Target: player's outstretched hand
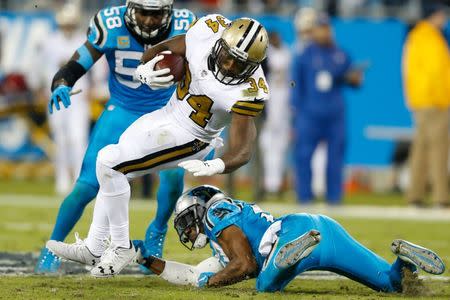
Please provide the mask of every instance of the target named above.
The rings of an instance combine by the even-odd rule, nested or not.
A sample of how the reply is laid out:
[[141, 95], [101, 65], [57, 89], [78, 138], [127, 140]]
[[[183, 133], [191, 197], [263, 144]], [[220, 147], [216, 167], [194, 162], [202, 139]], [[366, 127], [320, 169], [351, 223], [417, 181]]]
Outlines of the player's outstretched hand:
[[49, 102], [48, 107], [50, 114], [54, 113], [53, 112], [53, 106], [57, 109], [55, 110], [60, 110], [60, 106], [59, 102], [61, 101], [66, 109], [71, 104], [70, 95], [72, 88], [65, 85], [59, 85], [53, 92], [51, 96], [51, 98]]
[[184, 161], [178, 164], [178, 166], [183, 168], [190, 172], [195, 176], [211, 176], [215, 174], [219, 174], [223, 172], [225, 168], [225, 165], [222, 159], [216, 158], [217, 159], [204, 161], [198, 160], [190, 160]]
[[209, 280], [215, 273], [211, 272], [204, 272], [200, 274], [197, 280], [197, 287], [202, 288], [206, 286]]
[[155, 70], [155, 65], [160, 61], [164, 59], [164, 55], [157, 55], [151, 60], [144, 64], [138, 66], [135, 72], [135, 76], [141, 83], [146, 84], [153, 90], [156, 90], [168, 88], [174, 84], [174, 75], [166, 75], [170, 73], [170, 69], [166, 68], [158, 70]]

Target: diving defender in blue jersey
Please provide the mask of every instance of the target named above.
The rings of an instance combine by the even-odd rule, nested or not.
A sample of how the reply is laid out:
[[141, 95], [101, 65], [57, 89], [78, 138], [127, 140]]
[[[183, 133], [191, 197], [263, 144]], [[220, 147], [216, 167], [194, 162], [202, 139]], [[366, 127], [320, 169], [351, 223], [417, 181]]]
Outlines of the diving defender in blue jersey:
[[[110, 68], [109, 87], [111, 96], [91, 135], [89, 145], [84, 158], [80, 174], [71, 193], [66, 197], [61, 205], [53, 232], [50, 239], [63, 241], [80, 218], [86, 205], [95, 198], [99, 189], [99, 184], [96, 177], [96, 160], [98, 151], [107, 145], [117, 143], [121, 135], [127, 127], [144, 114], [160, 109], [167, 103], [176, 86], [164, 89], [154, 90], [136, 80], [133, 75], [145, 49], [174, 36], [185, 33], [196, 17], [188, 10], [172, 9], [173, 0], [128, 0], [126, 6], [111, 7], [100, 10], [91, 20], [86, 41], [74, 54], [68, 63], [61, 68], [53, 78], [51, 99], [49, 103], [49, 111], [53, 114], [53, 108], [60, 109], [62, 104], [67, 109], [70, 105], [70, 92], [76, 81], [86, 73], [101, 56], [105, 55]], [[157, 196], [158, 207], [155, 219], [149, 226], [146, 233], [145, 242], [147, 253], [160, 257], [167, 229], [167, 222], [173, 211], [177, 199], [183, 191], [183, 180], [184, 172], [181, 168], [159, 172], [160, 184]], [[61, 262], [44, 247], [35, 270], [37, 273], [55, 272]], [[100, 255], [104, 249], [91, 248], [95, 255]]]
[[[185, 192], [176, 203], [174, 225], [182, 243], [190, 249], [204, 247], [209, 243], [214, 255], [196, 266], [192, 266], [170, 261], [165, 261], [155, 257], [139, 258], [141, 263], [164, 279], [175, 284], [190, 284], [198, 287], [221, 286], [232, 284], [255, 276], [257, 291], [266, 292], [282, 291], [289, 282], [302, 272], [313, 270], [327, 270], [347, 277], [363, 284], [377, 291], [390, 292], [401, 292], [403, 278], [408, 273], [414, 277], [418, 268], [432, 274], [443, 274], [445, 267], [441, 259], [432, 251], [403, 240], [394, 240], [390, 249], [398, 257], [392, 265], [353, 239], [335, 220], [323, 215], [301, 214], [289, 214], [276, 219], [270, 214], [262, 211], [258, 206], [226, 197], [219, 189], [211, 186], [203, 185]], [[145, 246], [141, 243], [140, 247], [141, 251]]]

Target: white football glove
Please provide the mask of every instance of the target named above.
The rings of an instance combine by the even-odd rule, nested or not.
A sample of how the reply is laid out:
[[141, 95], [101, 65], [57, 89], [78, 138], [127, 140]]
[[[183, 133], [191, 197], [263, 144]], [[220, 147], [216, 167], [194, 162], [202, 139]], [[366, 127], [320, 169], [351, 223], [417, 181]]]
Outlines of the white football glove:
[[174, 75], [163, 76], [169, 74], [170, 70], [169, 68], [166, 68], [158, 70], [154, 70], [156, 63], [164, 59], [164, 55], [158, 55], [146, 63], [138, 66], [135, 72], [135, 76], [141, 83], [146, 84], [153, 90], [156, 90], [168, 88], [174, 84]]
[[183, 168], [190, 172], [195, 176], [211, 176], [215, 174], [221, 174], [225, 169], [225, 165], [222, 159], [216, 158], [217, 159], [204, 161], [198, 160], [190, 160], [184, 161], [178, 164], [178, 166]]

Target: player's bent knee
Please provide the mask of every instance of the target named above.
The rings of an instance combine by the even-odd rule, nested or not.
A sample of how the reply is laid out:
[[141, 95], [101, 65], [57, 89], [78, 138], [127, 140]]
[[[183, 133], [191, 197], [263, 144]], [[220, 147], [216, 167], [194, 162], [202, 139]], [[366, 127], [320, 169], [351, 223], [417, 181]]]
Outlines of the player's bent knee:
[[96, 161], [98, 166], [99, 165], [105, 166], [111, 168], [118, 164], [118, 161], [120, 157], [120, 149], [118, 145], [116, 144], [110, 144], [101, 149], [98, 153]]
[[120, 157], [120, 150], [118, 144], [109, 145], [100, 150], [97, 157], [96, 164], [96, 171], [97, 179], [100, 185], [100, 188], [103, 193], [114, 194], [118, 194], [123, 193], [129, 190], [129, 186], [128, 181], [125, 175], [113, 169], [114, 166], [118, 164], [118, 161]]

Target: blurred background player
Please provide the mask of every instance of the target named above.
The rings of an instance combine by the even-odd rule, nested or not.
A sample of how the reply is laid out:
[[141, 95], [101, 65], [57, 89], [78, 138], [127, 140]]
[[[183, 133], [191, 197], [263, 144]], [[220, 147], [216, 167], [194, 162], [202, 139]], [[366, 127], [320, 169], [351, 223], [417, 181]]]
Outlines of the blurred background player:
[[294, 131], [296, 145], [294, 157], [296, 171], [295, 186], [298, 199], [304, 203], [310, 203], [315, 197], [312, 190], [311, 180], [312, 180], [311, 162], [314, 151], [320, 142], [327, 142], [326, 191], [326, 199], [329, 204], [339, 204], [342, 197], [343, 174], [345, 147], [345, 106], [342, 89], [345, 85], [359, 86], [362, 81], [362, 75], [360, 71], [351, 69], [351, 61], [347, 54], [335, 44], [328, 16], [322, 14], [316, 18], [316, 24], [313, 29], [313, 41], [294, 60], [292, 72], [293, 87], [292, 92], [292, 103], [295, 112]]
[[[79, 174], [84, 155], [88, 141], [90, 116], [89, 114], [88, 91], [89, 83], [87, 77], [81, 77], [74, 86], [74, 91], [81, 90], [84, 92], [72, 96], [72, 107], [68, 110], [64, 110], [57, 114], [49, 114], [49, 123], [51, 131], [55, 144], [55, 154], [53, 159], [55, 168], [55, 187], [57, 194], [62, 196], [67, 194], [72, 188], [75, 181]], [[50, 91], [51, 81], [52, 76], [69, 60], [73, 53], [73, 49], [75, 49], [84, 42], [86, 38], [85, 33], [79, 30], [79, 23], [81, 15], [79, 7], [73, 3], [64, 5], [61, 10], [57, 13], [56, 18], [58, 29], [46, 39], [42, 55], [45, 69], [45, 80], [47, 83], [45, 91]], [[50, 98], [50, 94], [46, 93], [47, 99]]]
[[[96, 160], [98, 151], [107, 145], [117, 143], [120, 136], [127, 127], [141, 116], [165, 106], [176, 87], [154, 91], [134, 78], [133, 74], [145, 49], [175, 35], [186, 32], [195, 17], [189, 10], [173, 10], [173, 0], [128, 0], [126, 6], [110, 7], [100, 10], [91, 20], [86, 41], [74, 54], [69, 62], [58, 71], [53, 79], [52, 88], [53, 93], [48, 107], [51, 114], [55, 107], [58, 111], [62, 105], [67, 108], [71, 103], [69, 94], [75, 82], [85, 74], [101, 56], [106, 56], [110, 69], [109, 86], [111, 97], [92, 132], [79, 177], [71, 193], [66, 197], [61, 205], [50, 240], [63, 241], [79, 219], [86, 205], [95, 198], [100, 187], [96, 177]], [[183, 181], [184, 171], [181, 168], [160, 172], [160, 185], [157, 196], [158, 206], [155, 219], [147, 229], [145, 242], [150, 255], [161, 256], [167, 228], [167, 222], [172, 213], [176, 200], [183, 190]], [[55, 272], [59, 267], [60, 261], [44, 247], [36, 268], [36, 272]], [[92, 247], [93, 255], [99, 255], [105, 250]], [[98, 226], [98, 230], [109, 231], [109, 227]], [[103, 245], [102, 241], [96, 244]]]
[[444, 5], [429, 3], [425, 3], [425, 19], [419, 22], [409, 34], [404, 47], [403, 66], [404, 87], [407, 105], [411, 111], [415, 124], [415, 130], [410, 157], [410, 167], [411, 177], [408, 191], [406, 196], [409, 203], [416, 206], [424, 206], [425, 195], [427, 180], [429, 175], [432, 188], [432, 198], [435, 205], [446, 207], [450, 206], [448, 184], [448, 156], [449, 146], [448, 141], [450, 94], [450, 57], [448, 45], [442, 31], [447, 22], [447, 18]]
[[290, 50], [282, 41], [277, 31], [269, 33], [269, 40], [270, 46], [267, 51], [268, 83], [271, 88], [271, 101], [268, 102], [265, 108], [265, 114], [266, 118], [261, 131], [260, 142], [264, 174], [264, 190], [272, 195], [280, 192], [284, 174], [286, 169], [285, 165], [286, 161], [286, 155], [289, 145], [291, 121], [289, 99], [289, 70], [291, 62], [291, 55]]

